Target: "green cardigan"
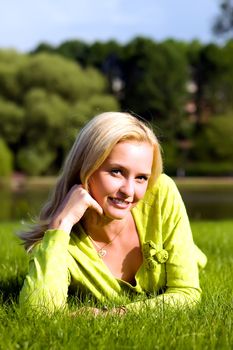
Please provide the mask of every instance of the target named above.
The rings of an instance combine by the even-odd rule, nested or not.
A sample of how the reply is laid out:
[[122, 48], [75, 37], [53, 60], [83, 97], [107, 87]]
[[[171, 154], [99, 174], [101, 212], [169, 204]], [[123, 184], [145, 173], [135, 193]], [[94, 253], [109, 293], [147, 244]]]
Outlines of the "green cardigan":
[[[66, 305], [68, 293], [68, 287], [84, 295], [92, 294], [100, 301], [110, 300], [118, 304], [126, 300], [125, 295], [129, 295], [129, 301], [126, 306], [128, 309], [139, 310], [144, 304], [151, 308], [166, 304], [173, 306], [193, 305], [200, 299], [201, 291], [199, 284], [198, 267], [204, 267], [206, 263], [206, 257], [194, 244], [189, 222], [183, 202], [175, 184], [171, 178], [162, 174], [153, 188], [147, 191], [144, 197], [132, 211], [133, 217], [135, 221], [140, 240], [143, 257], [143, 262], [135, 276], [135, 286], [114, 277], [98, 255], [90, 239], [83, 229], [81, 225], [78, 225], [78, 232], [72, 232], [70, 236], [65, 231], [53, 229], [46, 231], [42, 240], [34, 248], [30, 254], [29, 271], [20, 294], [20, 305], [45, 307], [51, 312]], [[144, 294], [144, 301], [132, 301], [138, 295], [140, 300]]]

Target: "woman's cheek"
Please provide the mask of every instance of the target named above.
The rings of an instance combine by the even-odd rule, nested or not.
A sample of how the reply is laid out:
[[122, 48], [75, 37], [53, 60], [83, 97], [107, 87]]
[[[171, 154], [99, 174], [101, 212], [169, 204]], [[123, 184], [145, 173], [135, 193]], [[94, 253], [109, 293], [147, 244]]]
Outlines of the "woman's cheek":
[[140, 188], [139, 193], [139, 199], [142, 199], [144, 196], [147, 190], [148, 184], [149, 183], [144, 183], [146, 184], [142, 184], [144, 185]]

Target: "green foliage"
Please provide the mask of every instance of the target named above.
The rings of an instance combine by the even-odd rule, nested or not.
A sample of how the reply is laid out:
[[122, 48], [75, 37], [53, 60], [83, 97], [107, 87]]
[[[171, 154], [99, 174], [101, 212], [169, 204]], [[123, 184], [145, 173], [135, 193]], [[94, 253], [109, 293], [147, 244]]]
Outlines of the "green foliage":
[[207, 146], [213, 157], [219, 160], [226, 160], [231, 161], [233, 165], [233, 137], [232, 138], [233, 132], [233, 111], [230, 115], [214, 117], [210, 122], [207, 129], [205, 131]]
[[1, 243], [0, 248], [0, 268], [1, 290], [0, 315], [0, 348], [5, 349], [48, 349], [136, 349], [178, 349], [182, 350], [191, 349], [201, 350], [206, 349], [216, 350], [221, 349], [231, 349], [233, 344], [232, 325], [232, 259], [233, 239], [232, 235], [233, 221], [221, 221], [211, 222], [199, 221], [192, 224], [195, 241], [208, 257], [208, 263], [206, 269], [201, 272], [201, 285], [203, 292], [203, 297], [201, 303], [193, 309], [170, 310], [165, 307], [163, 311], [155, 310], [143, 310], [138, 314], [131, 312], [122, 317], [108, 315], [96, 317], [89, 315], [82, 314], [76, 317], [72, 317], [66, 312], [54, 314], [52, 318], [45, 315], [26, 314], [17, 305], [17, 297], [26, 273], [27, 256], [14, 233], [21, 226], [17, 223], [1, 223], [0, 228]]
[[0, 50], [0, 86], [1, 96], [14, 101], [19, 102], [21, 97], [22, 92], [21, 87], [21, 83], [18, 79], [17, 73], [23, 65], [27, 63], [28, 57], [27, 55], [20, 54], [12, 50]]
[[106, 81], [103, 77], [96, 69], [92, 68], [88, 67], [90, 68], [85, 69], [85, 80], [83, 80], [82, 85], [82, 92], [85, 99], [85, 97], [89, 97], [93, 94], [100, 93], [104, 93], [106, 90], [107, 86]]
[[87, 58], [87, 62], [91, 65], [101, 68], [104, 70], [105, 68], [105, 64], [107, 63], [108, 59], [114, 56], [119, 59], [122, 57], [123, 53], [123, 49], [121, 45], [114, 40], [110, 40], [106, 42], [105, 43], [97, 41], [92, 44], [89, 48], [89, 50]]
[[55, 52], [55, 48], [50, 44], [46, 42], [42, 42], [36, 47], [37, 48], [30, 53], [33, 54], [40, 53], [42, 52], [53, 53]]
[[[92, 92], [92, 85], [88, 80], [84, 72], [79, 65], [71, 61], [65, 59], [57, 55], [47, 54], [43, 53], [43, 54], [34, 55], [21, 69], [18, 77], [24, 90], [27, 91], [33, 87], [41, 88], [50, 93], [56, 93], [68, 101], [73, 102], [82, 97], [87, 95], [87, 91], [90, 93]], [[100, 75], [99, 75], [101, 87], [102, 90], [102, 81]], [[88, 91], [89, 87], [91, 91]]]
[[188, 73], [186, 57], [182, 50], [177, 50], [175, 43], [169, 42], [158, 44], [149, 39], [137, 38], [126, 46], [126, 83], [125, 96], [123, 102], [124, 107], [128, 108], [145, 117], [152, 120], [166, 130], [170, 134], [174, 134], [179, 126], [180, 117], [184, 115], [184, 105], [187, 95], [185, 86], [188, 79]]
[[92, 95], [90, 99], [89, 98], [89, 103], [92, 109], [96, 111], [95, 113], [100, 113], [102, 110], [103, 112], [110, 111], [114, 111], [118, 109], [118, 104], [113, 96], [105, 94], [106, 95], [99, 95], [95, 94], [97, 95]]
[[0, 134], [2, 138], [4, 138], [7, 143], [12, 144], [16, 144], [20, 139], [22, 135], [24, 130], [24, 126], [25, 118], [24, 109], [13, 102], [2, 99], [0, 99], [0, 121], [1, 119]]
[[29, 145], [34, 143], [34, 141], [41, 142], [41, 140], [48, 145], [54, 146], [55, 145], [62, 145], [63, 141], [65, 141], [66, 130], [70, 127], [69, 123], [70, 107], [64, 99], [58, 95], [54, 93], [49, 93], [45, 90], [41, 89], [31, 89], [25, 96], [25, 101], [24, 101], [26, 117], [26, 135], [25, 139]]
[[11, 174], [13, 170], [13, 158], [12, 153], [2, 138], [0, 138], [0, 177], [9, 177]]
[[42, 53], [30, 56], [17, 53], [13, 51], [0, 51], [0, 116], [1, 122], [0, 135], [13, 150], [17, 170], [22, 171], [29, 175], [36, 175], [55, 172], [59, 169], [67, 151], [71, 146], [80, 127], [95, 114], [109, 109], [118, 110], [119, 106], [115, 98], [107, 93], [107, 82], [104, 76], [93, 67], [83, 68], [78, 64], [53, 53], [51, 48], [50, 53]]
[[177, 169], [179, 166], [179, 161], [180, 155], [178, 151], [177, 143], [175, 141], [171, 142], [167, 141], [167, 142], [162, 143], [162, 153], [164, 165], [164, 172], [167, 173], [174, 175], [176, 175], [177, 171]]
[[228, 113], [232, 108], [233, 71], [232, 61], [233, 57], [233, 45], [231, 40], [222, 47], [215, 44], [209, 44], [204, 46], [197, 42], [193, 42], [187, 49], [187, 56], [190, 63], [191, 73], [191, 78], [196, 86], [196, 91], [190, 96], [195, 103], [197, 108], [196, 115], [197, 113], [197, 123], [201, 124], [206, 121], [209, 115], [224, 113]]
[[212, 113], [223, 113], [227, 111], [232, 105], [232, 95], [233, 81], [232, 83], [233, 71], [232, 61], [233, 53], [233, 45], [229, 45], [228, 47], [221, 48], [214, 44], [210, 44], [203, 48], [200, 55], [200, 71], [202, 82], [202, 98]]
[[201, 161], [197, 160], [199, 161], [188, 161], [185, 165], [185, 172], [186, 176], [196, 176], [197, 173], [199, 177], [204, 176], [210, 177], [213, 176], [219, 177], [222, 176], [231, 176], [233, 172], [233, 170], [232, 161]]
[[30, 148], [21, 148], [18, 153], [17, 156], [17, 164], [20, 169], [27, 174], [32, 176], [44, 174], [51, 164], [55, 158], [55, 152], [52, 151], [40, 144], [37, 144], [33, 146], [31, 144]]
[[222, 108], [221, 109], [220, 113], [226, 112], [233, 109], [232, 90], [233, 92], [233, 67], [232, 63], [233, 57], [233, 40], [229, 40], [223, 48], [221, 53], [220, 54], [221, 58], [220, 59], [222, 69], [221, 71], [221, 75], [218, 76], [219, 80], [219, 84], [221, 87], [221, 93], [220, 93], [222, 98], [221, 100], [222, 104], [220, 104]]
[[[213, 117], [208, 124], [202, 131], [196, 140], [195, 147], [194, 149], [196, 158], [202, 160], [209, 159], [213, 161], [214, 163], [223, 161], [233, 164], [233, 151], [232, 153], [233, 145], [233, 137], [232, 139], [233, 131], [233, 114], [218, 116]], [[233, 165], [232, 170], [233, 172]]]
[[[93, 95], [89, 98], [88, 105], [84, 102], [80, 103], [77, 103], [74, 107], [74, 113], [78, 118], [76, 122], [77, 127], [79, 122], [80, 124], [80, 118], [82, 115], [85, 119], [89, 119], [93, 116], [98, 114], [102, 112], [113, 111], [117, 110], [119, 108], [117, 103], [114, 97], [110, 95], [104, 94], [106, 95], [99, 95], [95, 94], [97, 95]], [[75, 116], [73, 116], [73, 120], [75, 124]]]
[[[56, 173], [60, 167], [65, 156], [80, 128], [92, 117], [100, 112], [112, 110], [130, 110], [157, 125], [165, 154], [165, 167], [171, 174], [175, 174], [178, 168], [184, 167], [191, 174], [221, 174], [221, 172], [213, 171], [212, 162], [218, 162], [218, 169], [225, 169], [222, 174], [232, 174], [229, 165], [232, 161], [231, 152], [231, 142], [225, 142], [233, 139], [230, 135], [231, 125], [222, 118], [217, 122], [216, 115], [230, 115], [233, 108], [232, 92], [233, 88], [233, 41], [228, 41], [224, 45], [210, 44], [204, 45], [197, 41], [187, 43], [170, 40], [158, 43], [146, 38], [139, 37], [126, 44], [122, 45], [113, 40], [106, 42], [97, 42], [90, 44], [77, 40], [67, 41], [56, 47], [43, 43], [30, 55], [21, 54], [10, 50], [0, 50], [0, 135], [11, 149], [15, 159], [28, 159], [18, 155], [32, 152], [37, 155], [36, 149], [42, 150], [41, 155], [46, 154], [45, 149], [56, 156], [44, 161], [50, 168], [39, 173]], [[18, 161], [18, 171], [32, 168], [23, 166], [24, 162]], [[113, 86], [116, 80], [121, 83], [116, 90]], [[189, 112], [187, 106], [194, 105], [194, 110]], [[190, 84], [194, 87], [193, 92], [187, 88]], [[222, 136], [217, 142], [217, 132]]]
[[81, 41], [77, 40], [70, 40], [60, 44], [56, 50], [56, 52], [66, 57], [76, 61], [83, 65], [86, 65], [88, 55], [89, 51], [89, 45]]
[[[187, 43], [171, 40], [167, 40], [159, 44], [147, 38], [140, 37], [133, 40], [124, 46], [114, 41], [109, 41], [104, 43], [96, 42], [90, 45], [80, 41], [66, 41], [52, 51], [71, 58], [85, 66], [95, 66], [105, 74], [109, 82], [109, 87], [111, 91], [114, 78], [118, 78], [122, 81], [123, 87], [120, 93], [115, 93], [123, 109], [128, 109], [149, 119], [154, 119], [163, 127], [169, 130], [179, 128], [181, 120], [184, 115], [184, 106], [187, 101], [191, 100], [195, 102], [197, 107], [198, 124], [207, 113], [225, 113], [227, 109], [232, 107], [232, 99], [231, 94], [232, 88], [232, 45], [231, 41], [224, 46], [218, 46], [214, 44], [203, 45], [197, 40]], [[194, 82], [197, 87], [196, 93], [186, 94], [187, 82]], [[40, 49], [51, 52], [51, 48], [45, 46]]]

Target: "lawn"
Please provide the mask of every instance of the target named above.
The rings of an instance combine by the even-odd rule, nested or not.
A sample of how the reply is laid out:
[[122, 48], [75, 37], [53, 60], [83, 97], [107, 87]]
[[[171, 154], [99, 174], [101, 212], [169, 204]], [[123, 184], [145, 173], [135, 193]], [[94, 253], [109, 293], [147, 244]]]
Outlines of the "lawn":
[[219, 221], [213, 222], [200, 221], [192, 223], [194, 238], [197, 244], [208, 255], [208, 264], [205, 271], [201, 273], [201, 284], [203, 291], [202, 302], [193, 310], [167, 310], [159, 312], [155, 310], [144, 310], [139, 314], [129, 313], [122, 317], [116, 316], [94, 317], [90, 315], [80, 315], [74, 319], [65, 314], [57, 314], [50, 318], [45, 315], [36, 316], [27, 315], [17, 306], [17, 299], [27, 268], [27, 257], [14, 232], [20, 227], [20, 223], [0, 223], [0, 349], [6, 350], [17, 349], [132, 349], [201, 349], [233, 349], [233, 341], [232, 323], [233, 317], [233, 279], [232, 275], [233, 263], [233, 221]]

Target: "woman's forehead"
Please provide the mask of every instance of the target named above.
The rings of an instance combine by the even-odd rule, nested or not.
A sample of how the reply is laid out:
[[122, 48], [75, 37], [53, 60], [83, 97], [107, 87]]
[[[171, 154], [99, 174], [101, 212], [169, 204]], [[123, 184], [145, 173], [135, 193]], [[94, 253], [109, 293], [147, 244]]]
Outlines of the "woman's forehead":
[[105, 162], [112, 163], [116, 163], [123, 166], [129, 164], [134, 164], [140, 167], [140, 165], [143, 167], [151, 168], [153, 160], [153, 148], [150, 144], [146, 142], [130, 141], [125, 141], [119, 143], [115, 145], [107, 158]]

